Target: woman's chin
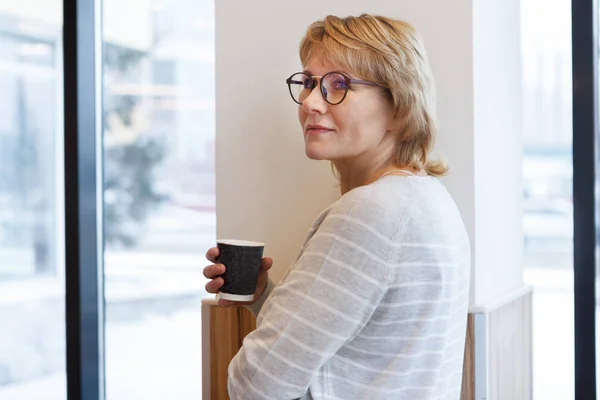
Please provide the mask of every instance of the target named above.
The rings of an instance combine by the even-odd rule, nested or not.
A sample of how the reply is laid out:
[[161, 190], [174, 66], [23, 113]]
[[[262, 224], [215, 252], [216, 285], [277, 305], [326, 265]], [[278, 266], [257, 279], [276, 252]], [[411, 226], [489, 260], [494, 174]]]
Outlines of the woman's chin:
[[315, 149], [306, 148], [305, 151], [307, 157], [312, 160], [329, 160], [330, 158], [325, 152], [319, 151], [313, 150]]
[[312, 160], [331, 160], [333, 155], [331, 151], [332, 150], [330, 146], [327, 146], [322, 143], [318, 143], [313, 141], [309, 141], [305, 143], [305, 153], [308, 158]]

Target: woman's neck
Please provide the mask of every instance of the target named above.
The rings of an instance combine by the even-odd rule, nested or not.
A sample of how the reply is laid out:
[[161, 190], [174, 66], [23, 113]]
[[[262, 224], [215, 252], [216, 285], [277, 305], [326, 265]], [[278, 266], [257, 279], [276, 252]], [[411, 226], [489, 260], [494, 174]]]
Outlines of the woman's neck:
[[422, 175], [422, 172], [410, 167], [404, 167], [391, 164], [380, 166], [365, 167], [360, 169], [352, 168], [348, 168], [343, 165], [339, 165], [334, 163], [339, 174], [340, 186], [341, 193], [342, 195], [358, 187], [370, 184], [376, 181], [385, 174], [388, 175], [408, 175], [412, 174], [417, 175]]

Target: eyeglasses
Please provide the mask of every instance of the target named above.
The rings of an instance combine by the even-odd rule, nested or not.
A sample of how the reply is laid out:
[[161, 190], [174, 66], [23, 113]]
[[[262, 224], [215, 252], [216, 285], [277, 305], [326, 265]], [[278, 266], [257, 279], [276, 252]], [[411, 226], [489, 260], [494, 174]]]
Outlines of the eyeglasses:
[[329, 72], [322, 76], [311, 76], [304, 73], [300, 72], [292, 75], [286, 80], [291, 96], [296, 103], [301, 105], [319, 83], [316, 79], [320, 79], [320, 91], [325, 101], [332, 105], [340, 104], [345, 98], [348, 92], [349, 87], [353, 84], [358, 84], [374, 86], [381, 86], [374, 82], [352, 79], [340, 72]]

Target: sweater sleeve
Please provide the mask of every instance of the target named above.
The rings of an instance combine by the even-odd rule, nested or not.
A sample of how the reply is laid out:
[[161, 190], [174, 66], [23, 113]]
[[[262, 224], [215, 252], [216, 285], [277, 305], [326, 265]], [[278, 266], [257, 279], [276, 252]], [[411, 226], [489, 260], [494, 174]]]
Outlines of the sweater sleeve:
[[251, 311], [254, 316], [258, 316], [259, 313], [262, 308], [265, 301], [270, 295], [273, 290], [274, 286], [274, 284], [270, 278], [269, 279], [266, 286], [264, 291], [260, 298], [253, 304], [246, 307], [249, 311]]
[[386, 291], [388, 279], [391, 238], [381, 228], [389, 217], [373, 208], [367, 199], [351, 197], [332, 209], [307, 244], [304, 250], [288, 272], [282, 283], [274, 289], [257, 319], [257, 329], [246, 337], [242, 347], [229, 366], [228, 388], [231, 399], [292, 399], [301, 397], [306, 393], [313, 378], [324, 364], [343, 346], [358, 334], [370, 318]]

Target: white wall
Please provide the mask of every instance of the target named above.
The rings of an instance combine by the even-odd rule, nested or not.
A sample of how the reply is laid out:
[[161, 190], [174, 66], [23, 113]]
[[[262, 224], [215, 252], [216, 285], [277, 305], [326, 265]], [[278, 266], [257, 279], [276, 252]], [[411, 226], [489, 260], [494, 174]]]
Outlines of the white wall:
[[[473, 9], [470, 0], [439, 1], [435, 0], [407, 1], [371, 0], [368, 5], [358, 0], [304, 1], [301, 6], [274, 0], [257, 0], [246, 2], [229, 0], [216, 2], [216, 109], [217, 237], [236, 237], [267, 242], [266, 253], [275, 259], [273, 278], [278, 280], [296, 256], [309, 226], [318, 213], [340, 194], [327, 162], [314, 162], [305, 158], [302, 134], [296, 116], [297, 107], [290, 97], [284, 81], [292, 73], [301, 69], [298, 57], [299, 42], [308, 24], [329, 14], [341, 16], [356, 15], [364, 12], [383, 15], [408, 21], [418, 29], [424, 38], [436, 80], [440, 129], [437, 151], [448, 159], [453, 173], [444, 180], [459, 206], [475, 248], [478, 241], [476, 234], [475, 148], [474, 97], [473, 48], [478, 42], [473, 40]], [[476, 290], [472, 290], [472, 304], [475, 300]], [[474, 268], [474, 286], [478, 276]]]

